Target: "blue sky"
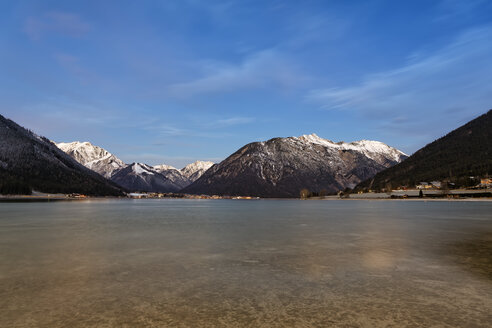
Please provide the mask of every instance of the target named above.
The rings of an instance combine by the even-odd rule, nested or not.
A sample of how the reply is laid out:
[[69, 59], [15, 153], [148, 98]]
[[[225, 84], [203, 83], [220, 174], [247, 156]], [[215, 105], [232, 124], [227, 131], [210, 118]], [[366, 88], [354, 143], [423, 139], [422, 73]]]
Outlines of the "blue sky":
[[248, 142], [314, 133], [334, 141], [378, 140], [410, 153], [475, 117], [492, 108], [492, 3], [486, 0], [398, 1], [198, 1], [191, 0], [159, 1], [0, 1], [0, 113], [55, 141], [89, 141], [112, 152], [126, 162], [140, 161], [150, 164], [166, 163], [180, 167], [197, 159], [220, 161]]

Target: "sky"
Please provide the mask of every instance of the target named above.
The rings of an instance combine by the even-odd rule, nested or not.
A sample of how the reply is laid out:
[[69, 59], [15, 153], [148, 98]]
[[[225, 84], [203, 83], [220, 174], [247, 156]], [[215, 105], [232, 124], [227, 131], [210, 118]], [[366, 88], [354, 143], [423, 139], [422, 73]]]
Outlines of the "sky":
[[249, 142], [314, 133], [332, 141], [379, 140], [409, 154], [492, 108], [492, 2], [487, 0], [399, 1], [274, 1], [200, 1], [196, 0], [140, 1], [18, 1], [0, 0], [0, 113], [27, 128], [56, 142], [89, 141], [110, 151], [127, 163], [142, 162], [152, 165], [167, 163], [178, 168], [196, 160], [220, 161]]

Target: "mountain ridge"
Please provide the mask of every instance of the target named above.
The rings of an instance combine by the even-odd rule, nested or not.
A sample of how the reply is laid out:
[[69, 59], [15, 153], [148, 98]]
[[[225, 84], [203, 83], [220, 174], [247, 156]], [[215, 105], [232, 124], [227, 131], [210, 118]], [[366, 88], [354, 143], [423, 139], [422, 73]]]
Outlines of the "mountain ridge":
[[[205, 161], [196, 161], [187, 165], [180, 170], [172, 166], [165, 164], [156, 165], [152, 167], [150, 165], [139, 163], [126, 164], [115, 155], [103, 148], [95, 145], [87, 141], [82, 142], [78, 141], [65, 143], [65, 142], [56, 143], [56, 146], [66, 153], [78, 162], [86, 167], [115, 182], [127, 189], [132, 190], [162, 192], [176, 192], [192, 183], [202, 175], [213, 163]], [[124, 170], [129, 166], [135, 167], [135, 165], [146, 169], [134, 170]], [[158, 180], [151, 183], [152, 176], [156, 173], [160, 173], [154, 177]], [[138, 173], [146, 175], [137, 178]], [[130, 174], [125, 179], [124, 174]], [[113, 176], [119, 173], [115, 179]], [[133, 180], [134, 186], [131, 185]]]
[[182, 188], [152, 167], [143, 163], [133, 163], [117, 171], [114, 174], [111, 178], [111, 180], [129, 190], [133, 191], [156, 192], [177, 192]]
[[86, 167], [96, 172], [109, 179], [111, 178], [112, 174], [116, 171], [126, 167], [125, 163], [114, 155], [103, 148], [92, 144], [87, 141], [83, 142], [77, 141], [67, 143], [57, 143], [56, 146], [80, 163]]
[[344, 143], [335, 143], [312, 134], [298, 137], [274, 138], [267, 141], [253, 142], [242, 147], [220, 163], [214, 165], [208, 170], [196, 181], [181, 191], [185, 193], [211, 194], [237, 196], [284, 197], [298, 197], [301, 189], [307, 189], [311, 191], [333, 193], [344, 189], [348, 186], [354, 186], [364, 179], [404, 159], [408, 156], [397, 149], [375, 141]]
[[181, 173], [192, 183], [198, 179], [204, 173], [211, 167], [215, 164], [214, 163], [210, 161], [198, 161], [198, 160], [194, 162], [187, 165], [180, 170]]

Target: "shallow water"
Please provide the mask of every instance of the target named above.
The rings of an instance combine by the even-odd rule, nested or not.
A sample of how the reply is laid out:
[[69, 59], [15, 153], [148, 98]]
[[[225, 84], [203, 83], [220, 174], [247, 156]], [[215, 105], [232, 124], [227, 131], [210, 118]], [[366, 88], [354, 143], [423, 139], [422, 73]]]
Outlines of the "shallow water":
[[270, 200], [239, 201], [231, 200], [118, 200], [42, 203], [0, 203], [0, 327], [135, 327], [139, 326], [202, 327], [488, 327], [492, 324], [492, 202], [322, 201]]

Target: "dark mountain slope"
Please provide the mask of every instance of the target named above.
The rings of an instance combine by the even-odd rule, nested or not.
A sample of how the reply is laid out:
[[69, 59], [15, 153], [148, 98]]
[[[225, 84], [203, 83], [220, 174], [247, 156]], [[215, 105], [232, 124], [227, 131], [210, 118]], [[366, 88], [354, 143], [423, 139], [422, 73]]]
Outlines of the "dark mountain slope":
[[122, 195], [121, 189], [98, 174], [84, 167], [62, 151], [46, 138], [39, 136], [0, 115], [0, 193], [27, 194], [33, 189], [37, 191], [52, 193], [78, 193], [90, 195]]
[[453, 131], [419, 150], [403, 162], [379, 173], [373, 178], [363, 182], [357, 186], [355, 190], [364, 190], [371, 189], [378, 190], [384, 188], [389, 184], [394, 188], [398, 186], [413, 186], [422, 181], [443, 180], [449, 180], [463, 186], [468, 185], [470, 176], [483, 176], [492, 174], [492, 109], [488, 112]]

